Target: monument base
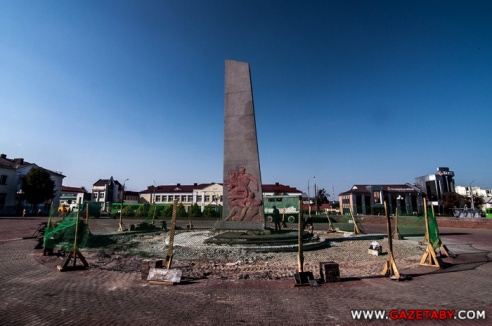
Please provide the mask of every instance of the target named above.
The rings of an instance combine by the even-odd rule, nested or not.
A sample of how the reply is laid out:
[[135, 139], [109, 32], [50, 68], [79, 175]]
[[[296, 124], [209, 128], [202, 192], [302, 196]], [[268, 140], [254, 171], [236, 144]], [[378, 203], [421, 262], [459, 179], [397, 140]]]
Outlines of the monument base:
[[[221, 233], [205, 240], [205, 244], [225, 245], [254, 246], [268, 247], [277, 246], [297, 246], [298, 242], [298, 232], [289, 230], [275, 231], [268, 229], [262, 230], [249, 230], [247, 231], [243, 230], [237, 231], [232, 230]], [[320, 245], [322, 242], [318, 236], [314, 236], [308, 232], [304, 232], [303, 237], [303, 242], [305, 246], [310, 245]]]

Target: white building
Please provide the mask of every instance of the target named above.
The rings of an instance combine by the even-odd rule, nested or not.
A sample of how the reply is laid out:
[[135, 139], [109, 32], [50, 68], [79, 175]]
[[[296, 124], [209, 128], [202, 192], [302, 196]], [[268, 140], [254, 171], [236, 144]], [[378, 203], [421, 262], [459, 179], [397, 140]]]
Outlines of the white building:
[[208, 205], [216, 206], [217, 205], [223, 205], [222, 197], [223, 195], [223, 188], [222, 184], [215, 183], [184, 185], [178, 183], [174, 185], [161, 185], [154, 187], [149, 187], [147, 190], [140, 192], [140, 203], [172, 204], [174, 200], [178, 200], [178, 202], [184, 205], [186, 209], [195, 204], [199, 205], [202, 211]]
[[22, 181], [22, 177], [26, 175], [32, 168], [37, 167], [46, 170], [49, 174], [55, 185], [55, 195], [53, 199], [53, 206], [58, 207], [60, 199], [62, 183], [64, 176], [62, 173], [49, 170], [32, 163], [27, 162], [22, 158], [9, 159], [6, 154], [0, 154], [0, 215], [20, 215], [23, 208], [26, 208], [30, 214], [36, 213], [38, 209], [41, 209], [44, 214], [48, 213], [50, 203], [41, 204], [40, 206], [33, 209], [36, 211], [29, 211], [33, 208], [23, 199]]
[[117, 202], [121, 202], [123, 194], [122, 194], [124, 190], [122, 185], [116, 180], [115, 181], [111, 175], [111, 179], [100, 179], [93, 184], [92, 190], [91, 201], [103, 203], [102, 206], [102, 210], [106, 210], [107, 206], [106, 204]]
[[473, 187], [467, 186], [456, 186], [455, 189], [456, 193], [457, 193], [463, 196], [471, 197], [471, 193], [473, 196], [477, 196], [484, 197], [484, 198], [492, 196], [492, 190], [490, 189], [483, 188], [476, 186], [471, 186]]
[[[186, 185], [178, 184], [172, 185], [162, 185], [154, 187], [149, 187], [147, 190], [140, 192], [140, 203], [146, 203], [167, 204], [172, 204], [175, 199], [184, 205], [188, 211], [188, 208], [196, 203], [202, 210], [208, 205], [215, 206], [223, 206], [223, 185], [219, 183], [213, 183]], [[262, 185], [263, 192], [263, 196], [282, 195], [302, 195], [302, 192], [295, 188], [277, 183], [273, 184], [266, 184]]]
[[61, 186], [60, 206], [67, 207], [69, 211], [73, 211], [73, 210], [78, 204], [82, 205], [84, 201], [85, 197], [87, 193], [85, 189], [83, 188], [71, 187], [65, 186]]

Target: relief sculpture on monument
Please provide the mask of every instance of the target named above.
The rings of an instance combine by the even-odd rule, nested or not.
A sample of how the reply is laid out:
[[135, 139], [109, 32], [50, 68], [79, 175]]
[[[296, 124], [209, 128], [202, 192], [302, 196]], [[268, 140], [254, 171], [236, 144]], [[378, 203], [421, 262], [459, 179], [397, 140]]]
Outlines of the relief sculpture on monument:
[[[260, 199], [256, 199], [255, 192], [259, 192], [259, 184], [257, 180], [253, 175], [246, 173], [245, 167], [241, 167], [237, 170], [233, 170], [229, 171], [229, 180], [224, 181], [228, 191], [228, 197], [231, 208], [229, 215], [227, 216], [225, 220], [234, 221], [252, 221], [261, 222], [263, 217], [259, 213], [262, 206], [262, 202]], [[250, 187], [251, 182], [255, 187], [253, 192]]]

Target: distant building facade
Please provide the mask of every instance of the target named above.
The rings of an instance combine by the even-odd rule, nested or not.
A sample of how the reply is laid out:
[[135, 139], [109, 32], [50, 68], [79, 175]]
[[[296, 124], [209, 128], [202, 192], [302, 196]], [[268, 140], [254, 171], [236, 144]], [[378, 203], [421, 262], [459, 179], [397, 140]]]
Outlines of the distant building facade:
[[436, 173], [415, 178], [415, 184], [375, 185], [355, 185], [348, 191], [339, 194], [340, 213], [345, 214], [351, 214], [349, 213], [368, 215], [381, 215], [385, 213], [384, 206], [386, 200], [391, 215], [396, 213], [408, 215], [422, 214], [424, 211], [424, 202], [423, 198], [427, 198], [427, 204], [435, 207], [436, 214], [440, 214], [444, 212], [443, 201], [445, 194], [449, 192], [455, 193], [454, 172], [445, 167], [439, 167]]
[[463, 196], [471, 197], [471, 195], [476, 196], [480, 196], [485, 198], [487, 197], [491, 197], [492, 195], [492, 191], [491, 189], [483, 188], [476, 186], [472, 187], [468, 186], [455, 186], [455, 192]]
[[124, 191], [123, 199], [123, 203], [132, 204], [138, 204], [139, 202], [140, 195], [139, 192], [131, 191]]
[[418, 188], [410, 184], [396, 184], [394, 185], [355, 185], [348, 191], [339, 194], [340, 214], [351, 214], [352, 211], [354, 215], [360, 214], [365, 215], [381, 215], [385, 214], [384, 205], [385, 200], [388, 204], [388, 209], [391, 215], [396, 213], [398, 209], [398, 214], [409, 215], [421, 214], [423, 210], [422, 201], [422, 191]]
[[116, 179], [115, 181], [111, 175], [110, 179], [100, 179], [93, 184], [92, 189], [91, 201], [96, 202], [102, 203], [102, 210], [105, 211], [111, 203], [117, 202], [121, 202], [123, 194], [123, 187]]
[[[223, 185], [219, 183], [210, 183], [187, 185], [183, 185], [178, 183], [174, 185], [162, 185], [154, 187], [150, 187], [146, 190], [140, 192], [140, 203], [172, 204], [174, 200], [178, 200], [178, 202], [184, 205], [187, 211], [191, 205], [197, 204], [203, 210], [207, 205], [216, 206], [223, 206]], [[282, 195], [302, 195], [302, 192], [295, 188], [277, 183], [273, 184], [266, 184], [262, 185], [263, 192], [263, 196]]]
[[78, 204], [82, 205], [85, 200], [89, 199], [88, 195], [90, 196], [84, 188], [72, 187], [66, 186], [62, 186], [61, 188], [60, 205], [58, 206], [68, 208], [69, 211], [73, 211]]
[[172, 204], [175, 200], [184, 205], [185, 209], [188, 210], [190, 206], [196, 204], [200, 206], [202, 211], [206, 205], [218, 206], [223, 204], [223, 188], [222, 184], [216, 183], [207, 183], [201, 184], [195, 183], [192, 185], [183, 185], [179, 183], [173, 185], [161, 185], [154, 187], [150, 187], [146, 190], [140, 192], [140, 203]]
[[27, 162], [22, 158], [9, 159], [6, 154], [0, 154], [0, 215], [20, 215], [23, 208], [27, 209], [29, 213], [34, 214], [40, 209], [46, 214], [49, 210], [50, 202], [48, 202], [41, 204], [34, 208], [34, 211], [31, 211], [32, 207], [24, 199], [22, 187], [22, 177], [26, 175], [32, 168], [37, 167], [41, 168], [48, 172], [55, 185], [55, 194], [52, 202], [55, 207], [59, 206], [63, 178], [65, 177], [62, 173], [49, 170], [32, 163]]
[[454, 172], [450, 171], [448, 167], [437, 167], [437, 173], [433, 174], [426, 175], [419, 177], [415, 178], [415, 184], [426, 196], [428, 203], [429, 204], [437, 208], [437, 214], [440, 214], [444, 212], [443, 203], [444, 195], [449, 192], [454, 193], [455, 191]]

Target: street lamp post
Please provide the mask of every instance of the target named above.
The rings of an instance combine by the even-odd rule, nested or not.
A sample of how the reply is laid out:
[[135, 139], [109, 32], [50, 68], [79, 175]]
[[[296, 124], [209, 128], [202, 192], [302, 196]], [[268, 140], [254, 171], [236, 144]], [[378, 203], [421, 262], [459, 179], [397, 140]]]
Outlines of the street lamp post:
[[119, 227], [118, 231], [120, 232], [128, 230], [124, 226], [122, 222], [122, 214], [123, 210], [124, 194], [126, 181], [130, 180], [128, 179], [126, 179], [123, 184], [121, 200], [120, 216], [119, 223]]
[[472, 180], [474, 181], [471, 181], [469, 185], [470, 186], [469, 190], [470, 188], [471, 204], [471, 209], [474, 210], [474, 201], [472, 188], [471, 184], [476, 180]]
[[315, 215], [318, 215], [318, 200], [317, 196], [318, 198], [316, 183], [316, 179], [314, 176], [314, 194], [315, 204], [315, 208], [316, 210]]

